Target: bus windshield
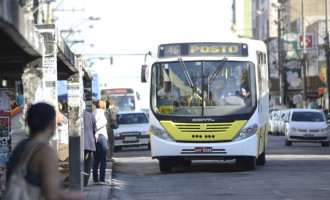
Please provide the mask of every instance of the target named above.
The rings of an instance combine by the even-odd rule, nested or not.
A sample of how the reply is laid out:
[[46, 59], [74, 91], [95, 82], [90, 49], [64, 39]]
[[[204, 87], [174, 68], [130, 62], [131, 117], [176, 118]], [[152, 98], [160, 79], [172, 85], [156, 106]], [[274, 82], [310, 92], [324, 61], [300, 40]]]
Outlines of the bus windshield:
[[217, 61], [185, 61], [180, 60], [177, 62], [155, 63], [152, 68], [151, 107], [156, 114], [187, 116], [222, 116], [246, 114], [254, 113], [256, 105], [256, 86], [254, 66], [251, 62]]
[[111, 109], [115, 112], [122, 111], [129, 111], [136, 110], [137, 108], [137, 102], [139, 99], [139, 97], [135, 98], [135, 93], [133, 89], [127, 88], [116, 88], [112, 89], [106, 89], [102, 90], [102, 99], [109, 101]]
[[121, 111], [131, 111], [135, 109], [135, 103], [134, 105], [135, 99], [133, 95], [110, 95], [108, 99], [109, 99], [110, 103], [113, 107], [112, 109], [114, 110]]

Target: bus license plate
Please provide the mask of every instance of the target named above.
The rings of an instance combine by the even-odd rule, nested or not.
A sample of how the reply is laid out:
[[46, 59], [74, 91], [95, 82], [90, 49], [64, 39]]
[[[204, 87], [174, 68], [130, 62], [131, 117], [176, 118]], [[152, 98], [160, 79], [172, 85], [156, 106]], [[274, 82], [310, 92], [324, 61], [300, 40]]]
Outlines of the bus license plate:
[[127, 141], [136, 141], [136, 137], [125, 137], [124, 140]]
[[195, 152], [198, 153], [208, 153], [212, 152], [212, 147], [195, 147]]

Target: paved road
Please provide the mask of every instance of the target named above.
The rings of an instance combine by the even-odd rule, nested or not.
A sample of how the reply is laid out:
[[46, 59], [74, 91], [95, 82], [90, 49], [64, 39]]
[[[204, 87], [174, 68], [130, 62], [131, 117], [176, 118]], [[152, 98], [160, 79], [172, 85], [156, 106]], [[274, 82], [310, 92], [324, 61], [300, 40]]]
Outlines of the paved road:
[[160, 172], [158, 166], [158, 161], [150, 159], [150, 151], [143, 149], [124, 150], [115, 154], [116, 161], [114, 171], [112, 194], [112, 198], [121, 200], [136, 199], [199, 199], [266, 200], [270, 199], [273, 200], [330, 200], [330, 147], [323, 147], [319, 144], [299, 143], [293, 143], [293, 147], [288, 147], [284, 146], [284, 136], [269, 136], [267, 151], [267, 162], [265, 166], [257, 166], [256, 171], [247, 171], [241, 172], [236, 169], [233, 161], [222, 162], [216, 161], [197, 161], [189, 168], [174, 168], [173, 172], [165, 174]]

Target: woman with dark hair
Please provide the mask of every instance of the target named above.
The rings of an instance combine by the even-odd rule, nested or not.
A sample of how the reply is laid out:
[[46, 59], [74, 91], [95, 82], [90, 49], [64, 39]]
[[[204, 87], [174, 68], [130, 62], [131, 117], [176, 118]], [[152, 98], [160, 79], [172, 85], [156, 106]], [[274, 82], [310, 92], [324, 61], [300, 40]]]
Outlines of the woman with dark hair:
[[[93, 174], [93, 178], [94, 184], [106, 184], [105, 181], [105, 174], [107, 159], [108, 147], [107, 142], [108, 138], [106, 124], [107, 126], [107, 120], [104, 112], [106, 108], [106, 102], [103, 100], [98, 100], [97, 103], [95, 111], [93, 113], [95, 117], [96, 122], [97, 132], [95, 133], [96, 147], [96, 152], [94, 153]], [[100, 169], [100, 174], [98, 177], [98, 169]]]
[[29, 183], [41, 189], [41, 195], [46, 199], [83, 199], [81, 192], [70, 192], [60, 189], [60, 175], [58, 171], [58, 159], [55, 151], [49, 145], [50, 138], [54, 135], [56, 127], [56, 113], [53, 106], [45, 103], [37, 103], [28, 110], [27, 117], [27, 122], [30, 129], [30, 136], [19, 144], [14, 151], [7, 166], [7, 177], [9, 181], [20, 160], [25, 158], [26, 152], [32, 151], [30, 159], [29, 159], [26, 171], [25, 180]]

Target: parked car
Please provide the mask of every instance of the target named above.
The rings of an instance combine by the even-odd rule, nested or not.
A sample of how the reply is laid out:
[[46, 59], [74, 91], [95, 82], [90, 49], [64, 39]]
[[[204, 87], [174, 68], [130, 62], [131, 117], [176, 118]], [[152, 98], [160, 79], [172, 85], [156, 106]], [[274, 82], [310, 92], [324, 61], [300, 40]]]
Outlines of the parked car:
[[279, 118], [279, 110], [275, 110], [277, 111], [272, 111], [269, 118], [269, 130], [270, 134], [277, 134], [277, 122]]
[[288, 114], [288, 110], [282, 110], [280, 111], [279, 112], [279, 118], [277, 122], [277, 134], [280, 135], [285, 135], [285, 119], [286, 119]]
[[325, 118], [323, 112], [319, 110], [307, 109], [291, 109], [285, 123], [286, 128], [285, 129], [285, 138], [286, 136], [285, 145], [287, 146], [291, 146], [293, 142], [309, 142], [320, 143], [324, 146], [329, 147], [329, 133], [327, 123]]
[[125, 147], [148, 146], [148, 149], [150, 149], [149, 123], [148, 118], [145, 112], [141, 111], [132, 111], [130, 112], [126, 112], [118, 113], [117, 116], [117, 122], [119, 126], [119, 128], [114, 130], [115, 139], [115, 143], [114, 148], [115, 148], [115, 152]]

